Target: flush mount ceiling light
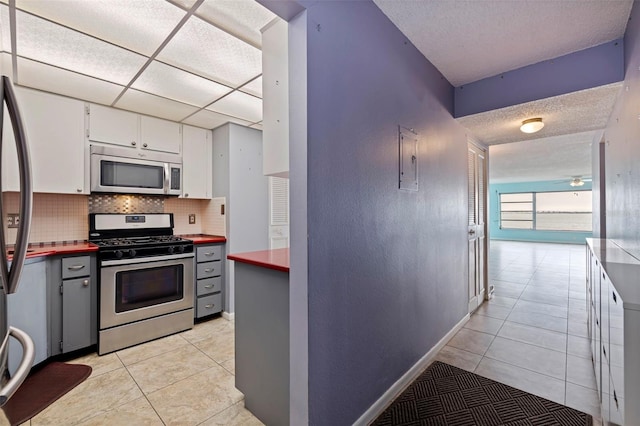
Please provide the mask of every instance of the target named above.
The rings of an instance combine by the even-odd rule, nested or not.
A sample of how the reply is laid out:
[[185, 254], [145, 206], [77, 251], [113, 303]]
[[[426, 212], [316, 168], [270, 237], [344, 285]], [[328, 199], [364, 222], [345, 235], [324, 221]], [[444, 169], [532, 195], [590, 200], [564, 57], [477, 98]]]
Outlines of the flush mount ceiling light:
[[540, 131], [544, 126], [544, 122], [543, 124], [542, 118], [532, 118], [523, 121], [521, 126], [520, 129], [523, 133], [534, 133]]

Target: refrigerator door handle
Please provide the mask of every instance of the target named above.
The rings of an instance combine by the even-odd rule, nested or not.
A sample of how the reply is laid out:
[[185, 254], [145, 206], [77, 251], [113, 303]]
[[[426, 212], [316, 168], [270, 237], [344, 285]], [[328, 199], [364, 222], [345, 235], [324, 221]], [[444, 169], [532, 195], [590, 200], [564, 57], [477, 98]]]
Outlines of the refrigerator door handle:
[[[18, 159], [20, 183], [20, 215], [14, 254], [10, 271], [6, 257], [4, 235], [0, 239], [0, 247], [3, 251], [0, 255], [0, 273], [6, 294], [16, 293], [27, 252], [32, 212], [32, 183], [29, 153], [25, 129], [21, 119], [15, 94], [11, 82], [7, 76], [2, 76], [3, 98], [6, 102], [14, 133]], [[0, 204], [0, 214], [3, 208]]]
[[4, 405], [13, 395], [24, 381], [29, 373], [35, 357], [35, 347], [33, 342], [29, 335], [23, 331], [14, 327], [9, 327], [9, 331], [5, 338], [0, 351], [8, 350], [8, 346], [9, 336], [15, 337], [20, 343], [23, 349], [23, 354], [22, 359], [18, 368], [11, 379], [7, 382], [5, 386], [0, 389], [0, 407]]

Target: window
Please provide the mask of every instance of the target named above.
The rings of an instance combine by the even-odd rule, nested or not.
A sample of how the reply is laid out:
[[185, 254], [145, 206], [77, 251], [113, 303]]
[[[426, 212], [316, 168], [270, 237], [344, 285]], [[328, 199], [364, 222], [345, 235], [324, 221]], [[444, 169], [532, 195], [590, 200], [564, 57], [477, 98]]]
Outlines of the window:
[[501, 210], [500, 208], [501, 220], [501, 228], [520, 229], [533, 229], [533, 193], [518, 193], [514, 194], [501, 194], [500, 198]]
[[592, 191], [563, 191], [561, 192], [553, 192], [500, 194], [500, 229], [520, 229], [566, 231], [592, 231]]

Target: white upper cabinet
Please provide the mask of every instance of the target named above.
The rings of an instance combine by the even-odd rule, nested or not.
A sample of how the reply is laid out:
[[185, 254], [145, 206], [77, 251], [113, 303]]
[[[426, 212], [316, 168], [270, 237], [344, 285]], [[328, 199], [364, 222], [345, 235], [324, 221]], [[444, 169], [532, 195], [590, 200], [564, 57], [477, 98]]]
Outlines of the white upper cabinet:
[[90, 142], [96, 142], [112, 144], [130, 147], [136, 147], [139, 143], [138, 131], [139, 123], [139, 115], [134, 113], [98, 105], [92, 104], [89, 106], [88, 137]]
[[142, 144], [141, 148], [150, 150], [166, 152], [179, 154], [181, 151], [181, 131], [180, 124], [170, 121], [147, 116], [141, 116], [141, 140]]
[[[85, 178], [85, 143], [84, 102], [23, 88], [15, 87], [18, 104], [26, 132], [30, 155], [34, 192], [85, 194], [89, 193], [88, 182]], [[4, 191], [19, 191], [19, 180], [15, 142], [12, 129], [5, 109], [5, 126], [3, 126], [2, 187]]]
[[89, 108], [88, 133], [89, 142], [110, 144], [139, 149], [165, 152], [179, 154], [181, 150], [181, 131], [179, 123], [142, 115], [99, 105], [91, 104]]
[[184, 125], [182, 147], [183, 165], [182, 198], [211, 199], [212, 193], [212, 138], [211, 131], [195, 127]]
[[280, 177], [288, 177], [289, 173], [289, 115], [288, 30], [288, 22], [279, 19], [263, 30], [262, 39], [263, 79], [263, 171], [265, 175]]

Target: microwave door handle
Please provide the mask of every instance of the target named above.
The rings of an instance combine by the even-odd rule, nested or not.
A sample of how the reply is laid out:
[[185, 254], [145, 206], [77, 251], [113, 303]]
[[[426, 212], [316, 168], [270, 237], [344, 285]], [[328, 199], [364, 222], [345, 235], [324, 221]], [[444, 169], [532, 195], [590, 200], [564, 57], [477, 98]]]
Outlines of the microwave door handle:
[[168, 195], [170, 188], [170, 164], [168, 163], [164, 163], [163, 167], [164, 177], [164, 193]]
[[[2, 76], [3, 84], [3, 94], [6, 100], [7, 110], [10, 116], [15, 138], [18, 158], [20, 185], [20, 215], [15, 247], [11, 268], [8, 272], [5, 290], [7, 294], [16, 293], [27, 252], [32, 213], [32, 197], [33, 195], [29, 152], [25, 129], [21, 119], [16, 97], [11, 82], [7, 76]], [[2, 253], [1, 255], [6, 263], [6, 253]], [[3, 245], [2, 249], [7, 249]]]

